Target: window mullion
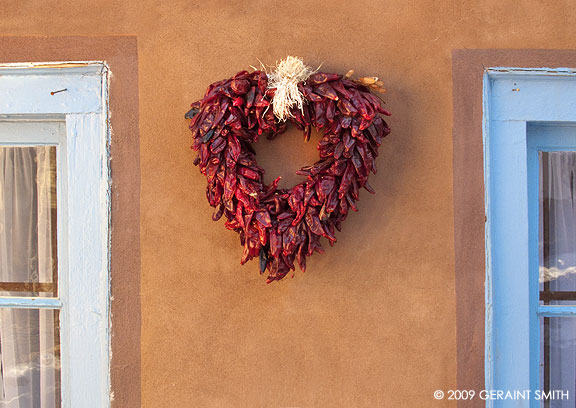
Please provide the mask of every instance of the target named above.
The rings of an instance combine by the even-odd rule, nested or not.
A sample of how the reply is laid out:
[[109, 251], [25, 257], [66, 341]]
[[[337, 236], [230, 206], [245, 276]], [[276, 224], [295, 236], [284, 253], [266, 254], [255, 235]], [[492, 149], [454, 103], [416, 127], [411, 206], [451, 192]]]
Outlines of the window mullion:
[[540, 305], [537, 312], [538, 316], [551, 317], [572, 317], [576, 316], [576, 305], [568, 306], [541, 305]]
[[38, 309], [60, 309], [62, 306], [62, 300], [55, 298], [45, 298], [23, 297], [9, 297], [5, 296], [0, 298], [0, 308], [15, 308]]

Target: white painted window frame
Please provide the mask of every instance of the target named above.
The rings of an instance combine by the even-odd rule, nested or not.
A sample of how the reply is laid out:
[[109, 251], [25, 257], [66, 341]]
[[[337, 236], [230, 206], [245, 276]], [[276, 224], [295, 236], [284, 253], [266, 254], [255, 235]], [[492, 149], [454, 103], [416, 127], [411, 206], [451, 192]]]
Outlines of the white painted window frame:
[[57, 151], [58, 252], [59, 296], [55, 298], [0, 297], [0, 307], [44, 309], [60, 309], [62, 407], [102, 408], [110, 406], [110, 325], [109, 321], [110, 241], [110, 192], [108, 102], [109, 67], [104, 62], [84, 61], [79, 62], [30, 63], [0, 64], [0, 121], [35, 121], [60, 122], [66, 131], [54, 139], [18, 138], [18, 134], [0, 137], [0, 144], [25, 145], [49, 144], [58, 146]]

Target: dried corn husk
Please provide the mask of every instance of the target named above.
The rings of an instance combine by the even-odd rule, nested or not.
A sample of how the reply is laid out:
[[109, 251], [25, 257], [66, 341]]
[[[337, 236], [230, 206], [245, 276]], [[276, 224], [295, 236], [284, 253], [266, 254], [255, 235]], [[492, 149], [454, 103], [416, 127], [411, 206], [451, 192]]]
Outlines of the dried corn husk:
[[293, 116], [291, 112], [292, 108], [296, 105], [302, 112], [304, 103], [304, 97], [298, 88], [298, 83], [304, 81], [317, 71], [305, 65], [302, 59], [297, 57], [289, 56], [279, 62], [272, 73], [267, 73], [268, 79], [268, 89], [275, 89], [274, 96], [272, 102], [274, 115], [280, 121], [284, 121]]

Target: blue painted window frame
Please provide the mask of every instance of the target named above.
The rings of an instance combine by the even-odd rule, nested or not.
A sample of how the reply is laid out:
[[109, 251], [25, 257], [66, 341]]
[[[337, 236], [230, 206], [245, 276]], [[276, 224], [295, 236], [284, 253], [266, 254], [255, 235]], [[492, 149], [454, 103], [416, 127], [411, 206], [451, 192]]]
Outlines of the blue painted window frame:
[[[576, 150], [576, 138], [547, 137], [529, 136], [529, 129], [533, 124], [546, 125], [576, 126], [576, 71], [568, 68], [543, 68], [535, 69], [513, 68], [488, 68], [484, 74], [483, 123], [485, 180], [486, 233], [486, 286], [485, 377], [486, 389], [516, 391], [541, 389], [539, 382], [540, 342], [539, 316], [576, 316], [576, 306], [540, 306], [538, 275], [538, 151]], [[540, 402], [533, 399], [529, 401], [487, 401], [487, 407], [538, 407]]]

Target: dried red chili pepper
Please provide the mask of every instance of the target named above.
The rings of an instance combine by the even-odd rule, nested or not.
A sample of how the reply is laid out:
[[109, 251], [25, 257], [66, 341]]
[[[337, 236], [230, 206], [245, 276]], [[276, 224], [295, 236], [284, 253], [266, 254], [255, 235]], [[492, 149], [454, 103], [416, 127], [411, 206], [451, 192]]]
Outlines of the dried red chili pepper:
[[297, 252], [297, 256], [296, 258], [299, 266], [303, 273], [304, 272], [306, 271], [306, 242], [303, 241], [300, 245]]
[[351, 116], [357, 113], [357, 109], [353, 106], [353, 104], [347, 99], [342, 98], [338, 100], [337, 108], [346, 116]]
[[220, 204], [220, 205], [214, 212], [212, 216], [213, 221], [217, 221], [222, 217], [225, 208], [223, 204]]
[[266, 269], [266, 266], [268, 262], [268, 253], [267, 249], [263, 247], [260, 251], [260, 274], [263, 274]]
[[267, 228], [272, 226], [271, 219], [269, 213], [265, 210], [263, 211], [259, 211], [255, 213], [256, 215], [256, 219], [260, 225]]
[[297, 242], [297, 230], [295, 226], [289, 226], [283, 234], [283, 256], [287, 256], [293, 253]]
[[300, 90], [306, 98], [308, 100], [312, 102], [323, 102], [324, 99], [320, 96], [313, 92], [312, 88], [310, 86], [306, 85], [299, 85]]
[[218, 154], [223, 151], [226, 145], [226, 141], [223, 137], [219, 137], [213, 141], [210, 146], [210, 149], [213, 154]]
[[277, 232], [275, 228], [271, 228], [269, 232], [269, 233], [270, 255], [274, 258], [278, 258], [280, 255], [282, 246], [282, 242], [281, 237]]
[[250, 83], [248, 80], [242, 79], [234, 79], [233, 81], [232, 79], [230, 86], [233, 92], [238, 95], [242, 95], [246, 93], [247, 93], [250, 88]]
[[331, 85], [336, 92], [340, 94], [343, 97], [347, 99], [351, 98], [351, 93], [346, 89], [342, 82], [343, 81], [332, 81]]
[[259, 173], [251, 168], [241, 166], [237, 169], [238, 174], [251, 179], [254, 180], [259, 180], [260, 176]]
[[336, 112], [336, 107], [335, 103], [331, 101], [327, 101], [326, 104], [326, 117], [329, 122], [333, 122]]
[[335, 101], [339, 99], [337, 94], [330, 84], [326, 83], [322, 83], [314, 88], [314, 92], [319, 95]]
[[335, 185], [335, 178], [331, 176], [324, 176], [320, 178], [319, 183], [316, 183], [316, 194], [320, 202], [325, 202], [329, 194], [331, 194], [334, 189]]
[[310, 76], [306, 82], [312, 85], [322, 84], [323, 83], [331, 81], [335, 81], [343, 77], [339, 74], [338, 74], [318, 72]]

